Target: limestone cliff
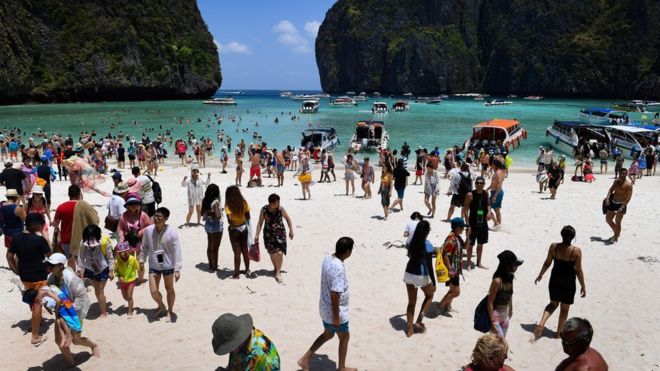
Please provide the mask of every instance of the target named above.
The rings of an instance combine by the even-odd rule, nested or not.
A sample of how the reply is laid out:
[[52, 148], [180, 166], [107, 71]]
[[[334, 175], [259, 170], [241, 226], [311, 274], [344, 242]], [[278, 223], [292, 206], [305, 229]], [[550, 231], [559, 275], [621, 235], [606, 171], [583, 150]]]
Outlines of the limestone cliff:
[[378, 91], [389, 94], [408, 92], [419, 94], [478, 92], [494, 94], [528, 94], [569, 97], [638, 98], [656, 99], [660, 97], [660, 22], [653, 18], [660, 13], [660, 3], [656, 0], [573, 0], [563, 1], [510, 0], [340, 0], [328, 11], [320, 28], [316, 42], [316, 56], [323, 91], [338, 93], [348, 91]]
[[0, 103], [71, 101], [132, 100], [210, 97], [221, 84], [219, 58], [216, 46], [201, 16], [195, 0], [87, 0], [71, 1], [49, 0], [3, 0], [0, 4]]

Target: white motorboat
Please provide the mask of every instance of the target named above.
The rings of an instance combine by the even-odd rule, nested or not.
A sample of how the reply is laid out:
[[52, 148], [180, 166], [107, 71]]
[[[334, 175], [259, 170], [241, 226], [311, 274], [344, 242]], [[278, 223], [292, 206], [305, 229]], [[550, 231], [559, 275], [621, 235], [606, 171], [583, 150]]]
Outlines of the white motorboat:
[[381, 101], [377, 101], [372, 104], [372, 113], [377, 114], [383, 114], [388, 113], [388, 108], [387, 103]]
[[494, 119], [489, 121], [479, 123], [473, 127], [473, 133], [464, 146], [466, 148], [474, 148], [476, 151], [482, 148], [488, 151], [503, 148], [510, 151], [520, 146], [522, 140], [527, 139], [527, 131], [523, 129], [519, 121], [514, 119]]
[[302, 136], [301, 145], [302, 147], [314, 149], [319, 147], [323, 150], [331, 150], [340, 145], [340, 142], [337, 136], [334, 128], [320, 128], [316, 129], [309, 129], [302, 132]]
[[570, 155], [574, 155], [580, 144], [587, 142], [597, 142], [606, 145], [609, 149], [610, 145], [610, 137], [606, 130], [606, 126], [591, 124], [579, 121], [554, 121], [553, 125], [547, 128], [546, 132], [546, 136], [550, 138], [550, 146], [555, 149]]
[[284, 97], [288, 98], [292, 96], [293, 94], [292, 92], [288, 91], [282, 91], [284, 92], [280, 92], [280, 97]]
[[543, 97], [541, 96], [527, 96], [522, 99], [526, 100], [543, 100]]
[[319, 106], [319, 100], [316, 99], [312, 100], [304, 100], [299, 111], [301, 113], [314, 113], [318, 112]]
[[500, 106], [509, 105], [513, 104], [513, 102], [500, 99], [493, 99], [484, 103], [485, 106]]
[[402, 100], [395, 102], [392, 107], [392, 110], [395, 112], [401, 112], [408, 111], [409, 109], [409, 105], [408, 101]]
[[329, 103], [330, 106], [336, 108], [348, 108], [352, 107], [357, 106], [357, 102], [352, 98], [347, 96], [344, 96], [336, 98]]
[[593, 124], [609, 124], [613, 122], [617, 122], [621, 120], [625, 120], [628, 116], [627, 112], [614, 110], [609, 108], [601, 108], [593, 107], [589, 108], [581, 109], [578, 114], [578, 118], [582, 121], [587, 122]]
[[659, 131], [634, 126], [618, 125], [611, 125], [607, 126], [603, 126], [610, 136], [610, 143], [612, 148], [618, 148], [624, 157], [628, 158], [632, 158], [639, 154], [650, 144], [658, 144], [658, 139]]
[[356, 123], [356, 130], [350, 142], [350, 148], [355, 152], [374, 150], [381, 148], [387, 148], [389, 137], [384, 127], [384, 122], [380, 121], [360, 121]]
[[217, 98], [212, 98], [208, 100], [202, 102], [203, 104], [216, 105], [237, 105], [237, 104], [232, 97], [215, 97]]

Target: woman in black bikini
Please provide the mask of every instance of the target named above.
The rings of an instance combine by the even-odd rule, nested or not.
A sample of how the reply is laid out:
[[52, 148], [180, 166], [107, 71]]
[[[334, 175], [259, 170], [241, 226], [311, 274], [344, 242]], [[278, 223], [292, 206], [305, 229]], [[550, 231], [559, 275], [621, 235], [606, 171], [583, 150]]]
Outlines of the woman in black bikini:
[[553, 266], [549, 283], [550, 302], [545, 308], [540, 322], [538, 323], [534, 332], [534, 340], [540, 338], [546, 322], [561, 303], [558, 327], [556, 337], [559, 338], [561, 329], [562, 329], [567, 319], [570, 306], [574, 301], [574, 297], [576, 290], [576, 275], [581, 287], [581, 297], [585, 297], [586, 293], [584, 278], [581, 265], [582, 254], [580, 248], [570, 245], [576, 233], [572, 226], [566, 226], [561, 230], [562, 243], [554, 243], [550, 245], [547, 257], [535, 282], [535, 284], [541, 281], [543, 275], [552, 264]]

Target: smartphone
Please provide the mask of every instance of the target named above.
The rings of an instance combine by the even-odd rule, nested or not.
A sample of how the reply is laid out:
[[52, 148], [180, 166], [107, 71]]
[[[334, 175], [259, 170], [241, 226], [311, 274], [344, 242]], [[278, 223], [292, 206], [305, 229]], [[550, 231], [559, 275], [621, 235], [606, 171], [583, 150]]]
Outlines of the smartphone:
[[480, 210], [477, 210], [477, 223], [482, 224], [484, 221], [484, 211], [482, 209], [478, 209]]
[[158, 263], [161, 264], [164, 262], [164, 257], [162, 252], [160, 252], [156, 254], [156, 258]]

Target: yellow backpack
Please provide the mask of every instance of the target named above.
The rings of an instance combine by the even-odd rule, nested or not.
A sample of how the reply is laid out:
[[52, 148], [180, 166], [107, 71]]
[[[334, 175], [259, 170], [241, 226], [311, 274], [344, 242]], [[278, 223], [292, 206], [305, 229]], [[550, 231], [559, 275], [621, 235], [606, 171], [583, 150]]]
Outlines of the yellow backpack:
[[444, 263], [442, 254], [445, 246], [446, 241], [438, 251], [436, 255], [436, 262], [435, 266], [436, 276], [438, 283], [441, 283], [449, 281], [449, 277], [448, 270]]
[[101, 239], [101, 251], [104, 257], [107, 259], [107, 247], [109, 242], [110, 244], [110, 237], [104, 235]]

